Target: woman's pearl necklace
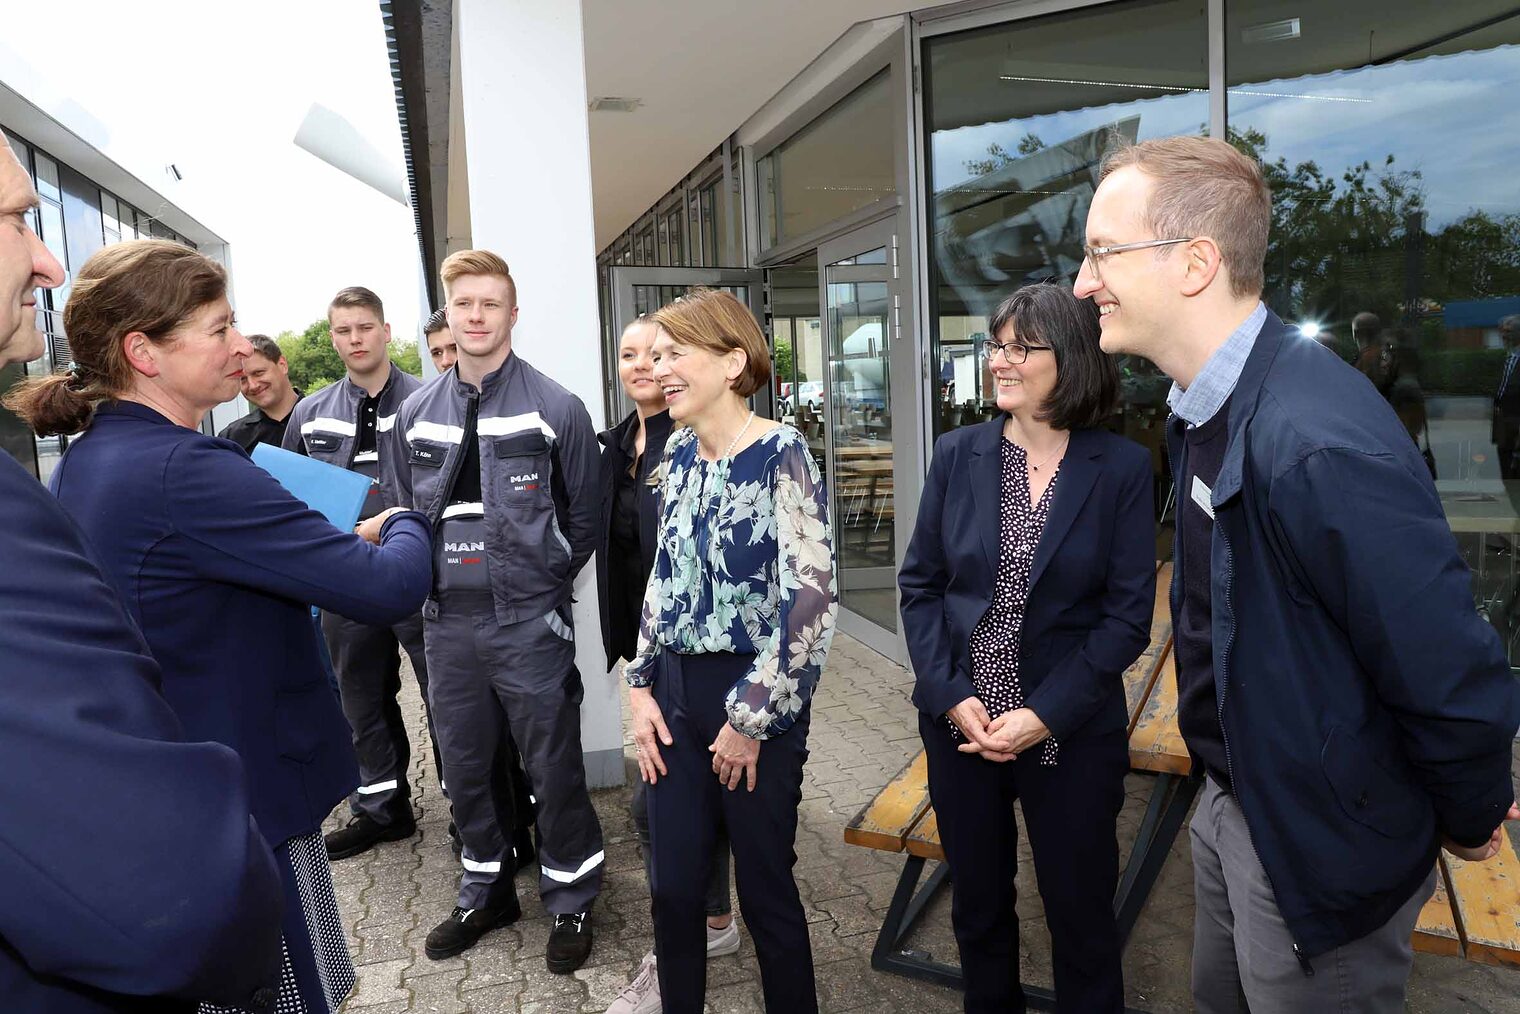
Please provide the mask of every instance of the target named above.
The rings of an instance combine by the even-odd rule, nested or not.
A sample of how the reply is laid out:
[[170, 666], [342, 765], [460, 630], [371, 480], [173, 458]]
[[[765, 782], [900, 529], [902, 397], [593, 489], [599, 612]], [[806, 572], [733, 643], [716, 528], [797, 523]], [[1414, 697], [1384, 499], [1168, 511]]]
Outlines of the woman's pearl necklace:
[[755, 412], [751, 410], [745, 424], [730, 442], [721, 456], [720, 460], [729, 457], [740, 440], [744, 436], [755, 417]]

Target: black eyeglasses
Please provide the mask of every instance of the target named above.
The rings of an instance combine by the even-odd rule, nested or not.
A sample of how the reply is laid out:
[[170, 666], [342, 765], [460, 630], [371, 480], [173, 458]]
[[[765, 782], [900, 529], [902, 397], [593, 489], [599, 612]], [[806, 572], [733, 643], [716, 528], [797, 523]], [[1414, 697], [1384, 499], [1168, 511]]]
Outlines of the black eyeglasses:
[[1040, 351], [1053, 351], [1050, 346], [1036, 345], [1029, 345], [1021, 342], [1001, 343], [988, 339], [982, 342], [981, 347], [990, 363], [1000, 352], [1011, 365], [1021, 365], [1027, 361], [1029, 353]]

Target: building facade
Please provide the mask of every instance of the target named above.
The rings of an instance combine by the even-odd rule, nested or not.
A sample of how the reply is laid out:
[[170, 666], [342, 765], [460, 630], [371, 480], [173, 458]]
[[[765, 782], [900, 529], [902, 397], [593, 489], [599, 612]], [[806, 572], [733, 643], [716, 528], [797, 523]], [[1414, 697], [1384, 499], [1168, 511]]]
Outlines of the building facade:
[[[31, 363], [13, 365], [0, 372], [0, 393], [28, 375], [43, 375], [72, 361], [62, 317], [75, 273], [92, 254], [107, 245], [138, 238], [158, 238], [184, 243], [225, 264], [229, 258], [227, 242], [7, 85], [0, 82], [0, 126], [22, 166], [29, 172], [40, 199], [39, 207], [28, 216], [29, 223], [65, 269], [65, 282], [55, 290], [38, 290], [38, 328], [46, 337], [43, 357]], [[0, 406], [0, 446], [45, 482], [67, 444], [67, 437], [36, 438], [15, 415]], [[234, 417], [235, 403], [217, 411], [216, 420], [222, 424]]]
[[[1520, 374], [1511, 411], [1501, 396], [1515, 366], [1505, 342], [1520, 342], [1520, 195], [1511, 168], [1520, 155], [1510, 90], [1520, 84], [1520, 10], [1492, 0], [1303, 5], [1280, 0], [1024, 0], [948, 4], [905, 13], [894, 3], [815, 46], [807, 66], [730, 123], [711, 155], [670, 176], [669, 187], [596, 248], [603, 422], [625, 413], [614, 366], [616, 336], [625, 324], [697, 285], [726, 286], [754, 307], [772, 338], [777, 385], [757, 402], [805, 432], [831, 487], [844, 629], [888, 656], [905, 660], [894, 587], [935, 437], [997, 413], [981, 345], [993, 307], [1020, 285], [1049, 279], [1069, 285], [1081, 265], [1085, 218], [1103, 154], [1112, 144], [1187, 133], [1224, 137], [1262, 160], [1275, 195], [1265, 299], [1271, 309], [1363, 371], [1383, 392], [1429, 459], [1454, 533], [1475, 573], [1475, 600], [1517, 654], [1516, 557], [1520, 528]], [[411, 156], [431, 160], [431, 188], [413, 189], [438, 238], [435, 256], [465, 234], [476, 164], [449, 157], [462, 149], [471, 70], [461, 51], [473, 0], [456, 0], [391, 24]], [[1170, 554], [1170, 481], [1162, 437], [1169, 382], [1145, 361], [1122, 360], [1122, 401], [1109, 426], [1151, 450], [1160, 557]], [[648, 88], [684, 48], [732, 43], [694, 12], [669, 52], [637, 53]], [[585, 118], [558, 128], [597, 135], [598, 116], [644, 114], [637, 101], [591, 97]], [[592, 53], [597, 19], [615, 16], [601, 0], [559, 0], [559, 14], [583, 26]], [[593, 179], [594, 202], [616, 186], [606, 173]], [[574, 205], [586, 195], [559, 190], [539, 198]], [[649, 126], [651, 138], [677, 121], [678, 111]], [[489, 125], [468, 117], [471, 144]]]

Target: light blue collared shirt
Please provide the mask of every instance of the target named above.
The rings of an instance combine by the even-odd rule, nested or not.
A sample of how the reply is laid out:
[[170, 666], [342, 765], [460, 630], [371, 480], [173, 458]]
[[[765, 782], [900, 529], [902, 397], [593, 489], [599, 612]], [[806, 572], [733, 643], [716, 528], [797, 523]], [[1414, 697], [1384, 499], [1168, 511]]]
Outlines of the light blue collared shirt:
[[1184, 389], [1174, 382], [1167, 397], [1167, 404], [1172, 412], [1191, 426], [1199, 426], [1209, 421], [1227, 401], [1238, 382], [1244, 366], [1267, 319], [1267, 308], [1259, 301], [1256, 308], [1207, 361], [1190, 386]]

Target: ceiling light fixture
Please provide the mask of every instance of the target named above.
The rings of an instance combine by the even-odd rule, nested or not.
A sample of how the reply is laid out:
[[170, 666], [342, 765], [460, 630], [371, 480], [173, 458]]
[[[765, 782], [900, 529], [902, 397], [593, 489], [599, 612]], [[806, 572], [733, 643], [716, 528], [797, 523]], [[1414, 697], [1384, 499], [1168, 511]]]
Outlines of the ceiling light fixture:
[[588, 104], [589, 111], [596, 112], [603, 111], [610, 112], [631, 113], [644, 104], [640, 98], [609, 96], [592, 98]]
[[1301, 24], [1299, 18], [1290, 18], [1277, 21], [1259, 24], [1245, 28], [1242, 32], [1242, 41], [1248, 44], [1255, 44], [1299, 39], [1301, 35]]
[[[1206, 94], [1209, 90], [1205, 88], [1165, 85], [1161, 84], [1054, 78], [999, 74], [999, 80], [1014, 82], [1104, 87], [1151, 91]], [[1228, 91], [1229, 95], [1277, 98], [1311, 99], [1320, 101], [1368, 104], [1374, 101], [1368, 98], [1292, 93], [1270, 92], [1230, 87]]]

